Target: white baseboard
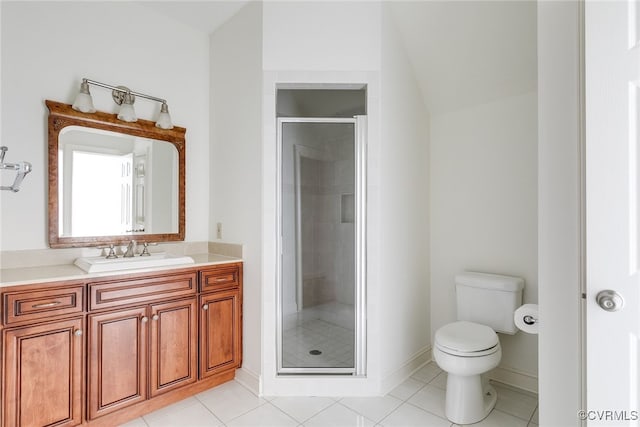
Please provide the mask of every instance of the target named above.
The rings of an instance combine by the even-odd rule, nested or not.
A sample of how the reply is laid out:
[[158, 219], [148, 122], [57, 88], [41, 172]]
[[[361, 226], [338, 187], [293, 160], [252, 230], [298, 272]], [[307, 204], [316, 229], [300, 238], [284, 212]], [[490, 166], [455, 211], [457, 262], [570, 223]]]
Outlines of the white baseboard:
[[536, 394], [538, 394], [538, 378], [532, 375], [512, 368], [499, 367], [492, 370], [489, 374], [489, 378], [504, 384]]
[[424, 365], [432, 360], [431, 346], [427, 346], [416, 353], [412, 357], [396, 370], [384, 376], [381, 382], [381, 395], [385, 395], [398, 386]]
[[256, 395], [260, 395], [260, 381], [259, 376], [255, 373], [244, 368], [236, 369], [235, 376], [235, 380], [247, 388]]

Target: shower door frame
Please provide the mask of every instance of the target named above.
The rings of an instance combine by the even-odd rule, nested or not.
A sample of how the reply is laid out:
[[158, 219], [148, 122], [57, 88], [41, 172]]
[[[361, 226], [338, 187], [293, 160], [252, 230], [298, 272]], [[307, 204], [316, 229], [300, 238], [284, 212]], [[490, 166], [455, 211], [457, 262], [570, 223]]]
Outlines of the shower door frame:
[[[359, 115], [350, 118], [283, 117], [277, 118], [276, 193], [277, 224], [276, 237], [277, 252], [276, 279], [276, 349], [277, 375], [306, 374], [347, 374], [359, 377], [366, 377], [366, 211], [367, 201], [366, 197], [367, 159], [367, 116]], [[282, 128], [285, 123], [308, 123], [353, 124], [354, 128], [355, 172], [355, 281], [354, 320], [355, 324], [354, 368], [324, 367], [315, 367], [287, 368], [283, 367], [283, 333], [282, 266], [284, 253], [283, 248], [282, 199], [283, 135]], [[298, 295], [300, 284], [299, 234], [298, 225], [299, 221], [296, 217], [296, 302], [302, 299]], [[297, 216], [300, 211], [300, 201], [296, 194], [295, 210]], [[299, 179], [299, 168], [295, 164], [294, 176]], [[298, 163], [298, 152], [294, 161]], [[298, 312], [302, 308], [298, 303]]]

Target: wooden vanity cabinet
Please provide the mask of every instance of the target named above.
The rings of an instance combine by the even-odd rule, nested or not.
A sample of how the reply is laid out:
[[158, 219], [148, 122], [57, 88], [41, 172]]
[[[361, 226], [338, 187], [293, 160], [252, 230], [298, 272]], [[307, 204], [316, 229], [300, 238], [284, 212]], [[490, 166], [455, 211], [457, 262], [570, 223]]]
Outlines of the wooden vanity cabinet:
[[200, 321], [200, 378], [205, 378], [230, 369], [235, 369], [241, 365], [242, 357], [242, 286], [242, 264], [235, 264], [217, 268], [200, 271]]
[[[100, 307], [101, 303], [113, 310], [107, 312], [91, 313], [88, 317], [89, 330], [88, 365], [88, 418], [92, 419], [135, 404], [193, 382], [197, 381], [197, 356], [198, 330], [196, 297], [197, 287], [197, 276], [195, 272], [189, 272], [123, 280], [89, 283], [90, 307]], [[137, 304], [143, 301], [153, 302], [147, 305], [121, 309], [116, 307]], [[176, 293], [181, 295], [191, 293], [192, 297], [177, 300], [169, 299]]]
[[2, 310], [0, 329], [2, 350], [0, 419], [3, 427], [34, 426], [117, 425], [232, 379], [242, 359], [242, 262], [199, 268], [189, 268], [142, 274], [115, 275], [86, 282], [62, 282], [1, 288]]
[[195, 297], [186, 300], [182, 300], [152, 305], [150, 309], [151, 318], [150, 322], [150, 397], [154, 397], [196, 381], [198, 377], [198, 332], [197, 301]]
[[241, 360], [241, 331], [238, 326], [241, 321], [241, 311], [240, 294], [238, 290], [230, 290], [203, 295], [200, 298], [201, 313], [200, 318], [201, 331], [200, 340], [200, 377], [204, 378], [228, 369], [240, 366]]
[[148, 320], [146, 307], [96, 314], [89, 314], [88, 323], [87, 404], [87, 418], [92, 419], [147, 399], [146, 376], [148, 364], [147, 352], [148, 329], [144, 323]]
[[76, 282], [66, 284], [52, 283], [14, 288], [2, 293], [2, 321], [0, 346], [2, 347], [1, 418], [3, 426], [72, 426], [82, 423], [83, 416], [85, 335], [84, 318], [84, 284]]
[[82, 317], [41, 324], [5, 329], [3, 333], [3, 380], [2, 401], [3, 423], [4, 427], [21, 426], [74, 426], [82, 423], [83, 371], [83, 350], [84, 346]]

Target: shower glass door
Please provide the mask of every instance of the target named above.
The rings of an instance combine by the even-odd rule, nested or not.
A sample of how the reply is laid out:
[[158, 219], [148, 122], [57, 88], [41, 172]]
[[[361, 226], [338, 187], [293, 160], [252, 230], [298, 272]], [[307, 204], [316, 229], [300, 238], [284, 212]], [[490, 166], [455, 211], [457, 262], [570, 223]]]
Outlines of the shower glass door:
[[280, 224], [279, 241], [281, 256], [279, 269], [278, 346], [278, 374], [349, 374], [362, 375], [364, 371], [364, 190], [365, 115], [354, 118], [278, 118], [280, 173]]

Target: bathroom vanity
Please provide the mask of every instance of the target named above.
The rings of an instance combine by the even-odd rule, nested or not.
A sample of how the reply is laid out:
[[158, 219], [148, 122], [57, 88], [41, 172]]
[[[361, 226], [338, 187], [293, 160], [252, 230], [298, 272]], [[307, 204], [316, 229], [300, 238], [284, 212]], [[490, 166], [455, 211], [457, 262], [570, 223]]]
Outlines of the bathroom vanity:
[[[3, 260], [0, 276], [0, 427], [36, 426], [115, 426], [232, 379], [242, 360], [242, 259], [198, 251], [190, 257], [152, 251], [148, 247], [167, 242], [183, 242], [185, 234], [185, 127], [158, 128], [149, 120], [123, 121], [113, 113], [76, 111], [71, 105], [48, 101], [49, 248], [83, 248], [71, 252], [80, 256], [75, 262], [65, 259], [70, 252], [45, 250], [11, 255], [18, 263]], [[107, 249], [98, 255], [96, 246]], [[137, 244], [145, 246], [136, 252]], [[184, 246], [194, 248], [195, 242]]]
[[48, 280], [42, 277], [30, 283], [29, 278], [34, 269], [24, 269], [24, 280], [7, 282], [5, 277], [0, 285], [2, 365], [2, 426], [72, 426], [84, 424], [114, 426], [232, 379], [242, 360], [242, 262], [238, 259], [206, 254], [195, 257], [195, 265], [164, 267], [126, 272], [88, 274], [71, 265], [60, 267]]

